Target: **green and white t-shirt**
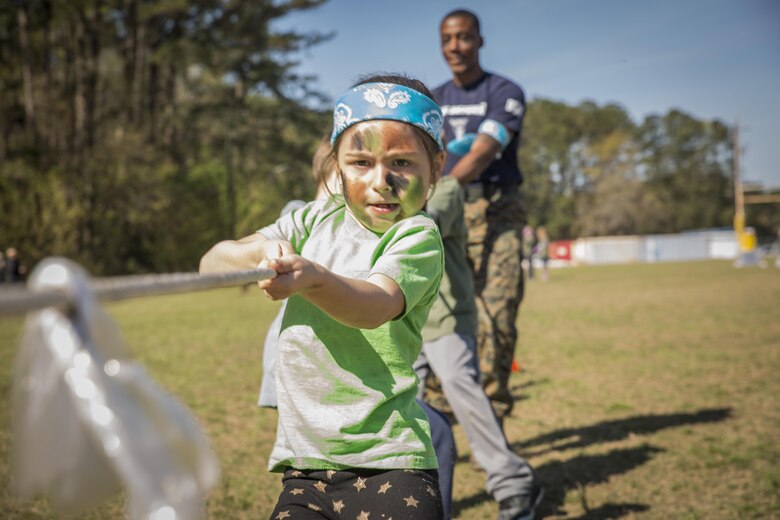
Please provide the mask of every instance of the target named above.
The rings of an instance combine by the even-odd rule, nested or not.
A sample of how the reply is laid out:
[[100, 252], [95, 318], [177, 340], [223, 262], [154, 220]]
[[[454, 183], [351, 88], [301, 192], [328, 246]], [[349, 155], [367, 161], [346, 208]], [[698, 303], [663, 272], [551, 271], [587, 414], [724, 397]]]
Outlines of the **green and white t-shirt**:
[[267, 238], [289, 240], [297, 253], [342, 276], [365, 280], [374, 272], [393, 278], [405, 296], [405, 309], [401, 315], [375, 329], [357, 329], [343, 325], [300, 296], [289, 298], [279, 338], [275, 377], [279, 414], [277, 439], [269, 460], [269, 470], [366, 468], [387, 469], [428, 469], [437, 467], [427, 417], [415, 400], [419, 382], [412, 367], [421, 349], [421, 332], [438, 292], [444, 262], [440, 235], [434, 221], [424, 213], [402, 220], [383, 234], [376, 234], [359, 224], [340, 198], [316, 201], [279, 219], [275, 224], [258, 231]]

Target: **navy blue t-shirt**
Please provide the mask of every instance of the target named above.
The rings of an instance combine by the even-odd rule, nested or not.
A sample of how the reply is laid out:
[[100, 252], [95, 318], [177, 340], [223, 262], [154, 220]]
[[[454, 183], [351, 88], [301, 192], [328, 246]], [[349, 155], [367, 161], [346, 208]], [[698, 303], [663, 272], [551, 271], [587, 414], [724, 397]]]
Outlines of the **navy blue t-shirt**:
[[[486, 183], [522, 181], [522, 177], [517, 160], [517, 155], [525, 110], [525, 97], [522, 88], [506, 78], [487, 72], [479, 81], [466, 87], [459, 87], [451, 80], [433, 90], [435, 99], [442, 109], [445, 121], [444, 126], [445, 140], [461, 139], [465, 133], [476, 133], [481, 123], [486, 119], [491, 119], [500, 123], [515, 134], [499, 158], [491, 164], [478, 180]], [[448, 176], [454, 165], [463, 157], [448, 151], [443, 173]]]

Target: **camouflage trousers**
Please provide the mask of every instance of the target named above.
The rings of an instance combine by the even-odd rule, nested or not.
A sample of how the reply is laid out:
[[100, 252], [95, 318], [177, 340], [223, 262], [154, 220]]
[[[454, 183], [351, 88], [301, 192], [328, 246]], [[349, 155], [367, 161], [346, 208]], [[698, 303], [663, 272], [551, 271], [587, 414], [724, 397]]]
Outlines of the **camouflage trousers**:
[[[469, 231], [468, 244], [468, 257], [473, 269], [478, 322], [477, 345], [482, 385], [498, 418], [510, 415], [514, 400], [508, 387], [518, 334], [516, 322], [524, 291], [524, 280], [522, 266], [522, 229], [526, 221], [525, 210], [520, 193], [494, 194], [491, 199], [479, 198], [465, 203], [465, 221]], [[433, 376], [426, 383], [425, 400], [435, 407], [451, 415], [450, 407], [442, 393], [440, 384]]]

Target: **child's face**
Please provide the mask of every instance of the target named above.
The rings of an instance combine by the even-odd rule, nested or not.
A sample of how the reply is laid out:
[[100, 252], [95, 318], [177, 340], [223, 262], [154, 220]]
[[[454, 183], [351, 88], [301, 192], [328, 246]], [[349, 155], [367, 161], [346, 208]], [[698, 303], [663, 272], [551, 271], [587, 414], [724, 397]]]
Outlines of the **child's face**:
[[367, 228], [376, 232], [386, 232], [394, 223], [414, 215], [424, 206], [433, 178], [432, 166], [424, 147], [409, 124], [395, 121], [378, 120], [359, 123], [345, 131], [340, 140], [338, 152], [338, 168], [341, 175], [346, 203], [353, 215]]

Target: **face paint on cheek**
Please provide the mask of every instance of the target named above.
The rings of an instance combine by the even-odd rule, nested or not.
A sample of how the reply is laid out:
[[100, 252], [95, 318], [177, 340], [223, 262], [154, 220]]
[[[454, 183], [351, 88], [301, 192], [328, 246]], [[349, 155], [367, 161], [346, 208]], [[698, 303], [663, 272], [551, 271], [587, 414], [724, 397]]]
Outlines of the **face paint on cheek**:
[[426, 184], [420, 177], [414, 177], [409, 179], [404, 193], [400, 203], [402, 208], [402, 213], [408, 216], [414, 214], [422, 208], [425, 202], [426, 190]]
[[358, 205], [351, 204], [347, 203], [350, 211], [355, 218], [368, 229], [375, 230], [374, 221], [369, 214]]
[[342, 184], [342, 194], [346, 204], [353, 216], [362, 224], [369, 229], [374, 229], [373, 220], [363, 205], [358, 202], [361, 198], [360, 192], [363, 188], [359, 183], [353, 180], [351, 182], [348, 176], [341, 172], [340, 176]]

